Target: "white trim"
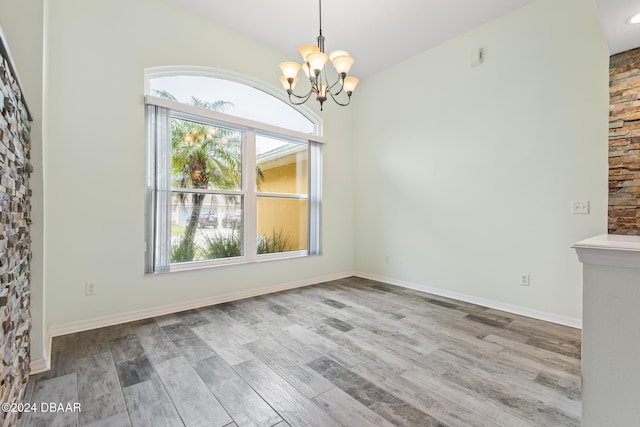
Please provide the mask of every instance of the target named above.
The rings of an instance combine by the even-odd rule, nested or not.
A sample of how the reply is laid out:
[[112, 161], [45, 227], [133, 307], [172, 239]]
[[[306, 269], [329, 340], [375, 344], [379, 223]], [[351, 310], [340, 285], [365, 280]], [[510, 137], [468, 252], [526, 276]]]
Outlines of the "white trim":
[[580, 262], [584, 264], [591, 264], [640, 269], [640, 236], [615, 235], [603, 234], [576, 243], [571, 246], [576, 250]]
[[145, 104], [157, 106], [169, 109], [172, 115], [182, 119], [190, 120], [209, 119], [232, 128], [237, 127], [249, 129], [254, 129], [264, 134], [283, 136], [303, 141], [311, 141], [321, 143], [325, 143], [325, 137], [312, 134], [308, 134], [257, 121], [197, 107], [149, 95], [145, 95]]
[[48, 357], [38, 358], [40, 359], [31, 360], [30, 365], [30, 375], [32, 375], [43, 372], [47, 371], [51, 368], [50, 359], [50, 352], [47, 352]]
[[330, 275], [317, 277], [303, 280], [227, 294], [210, 297], [145, 309], [94, 318], [86, 320], [54, 325], [49, 328], [49, 336], [53, 337], [125, 323], [153, 317], [176, 313], [183, 311], [264, 295], [345, 278], [353, 276], [353, 272], [344, 272]]
[[254, 262], [257, 254], [257, 238], [258, 234], [257, 223], [256, 172], [256, 133], [252, 130], [248, 130], [244, 135], [242, 159], [242, 172], [244, 196], [243, 201], [243, 211], [242, 216], [243, 220], [242, 241], [243, 253], [249, 262]]
[[194, 188], [190, 188], [172, 187], [171, 190], [172, 193], [198, 194], [223, 195], [240, 196], [244, 195], [243, 194], [242, 190], [224, 190], [216, 189]]
[[181, 76], [185, 75], [209, 77], [231, 81], [249, 86], [266, 93], [282, 101], [303, 115], [313, 123], [315, 135], [323, 136], [323, 121], [321, 117], [306, 105], [292, 105], [282, 89], [258, 79], [236, 72], [224, 69], [201, 66], [181, 66], [163, 66], [144, 68], [145, 94], [150, 94], [150, 90], [149, 83], [152, 78], [177, 76]]
[[581, 329], [582, 325], [582, 320], [504, 303], [414, 283], [362, 272], [344, 272], [283, 284], [270, 286], [239, 292], [183, 302], [97, 318], [51, 326], [46, 337], [50, 345], [45, 350], [45, 357], [31, 361], [30, 369], [32, 374], [49, 370], [51, 365], [51, 341], [53, 337], [120, 324], [212, 305], [313, 285], [354, 276], [386, 283], [435, 295], [446, 297], [545, 321]]
[[417, 283], [403, 281], [391, 278], [360, 272], [355, 272], [354, 275], [363, 278], [383, 282], [402, 287], [453, 299], [507, 312], [567, 326], [579, 329], [582, 329], [582, 319], [573, 318], [552, 313], [540, 311], [532, 309], [483, 298], [437, 288]]
[[270, 198], [280, 198], [296, 200], [308, 200], [309, 196], [305, 194], [287, 193], [281, 193], [261, 192], [256, 192], [257, 197]]

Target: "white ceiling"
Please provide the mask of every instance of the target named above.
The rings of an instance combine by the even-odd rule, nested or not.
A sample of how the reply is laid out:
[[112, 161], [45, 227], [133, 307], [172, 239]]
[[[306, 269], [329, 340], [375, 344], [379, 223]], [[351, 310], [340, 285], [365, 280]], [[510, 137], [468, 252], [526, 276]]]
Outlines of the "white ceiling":
[[[376, 0], [322, 0], [322, 25], [326, 52], [341, 49], [349, 51], [357, 60], [350, 73], [363, 78], [534, 1], [530, 0]], [[314, 44], [318, 33], [318, 0], [168, 0], [179, 6], [210, 18], [217, 23], [262, 41], [280, 51], [292, 60], [300, 60], [296, 49], [303, 44]], [[624, 21], [635, 12], [640, 11], [640, 0], [596, 0], [609, 45], [612, 54], [640, 46], [640, 25], [632, 26]]]
[[640, 24], [632, 25], [625, 23], [629, 18], [635, 14], [640, 12], [640, 0], [596, 0], [601, 22], [609, 45], [609, 50], [611, 55], [635, 48], [640, 47]]
[[[326, 53], [338, 49], [347, 50], [357, 60], [350, 73], [355, 76], [364, 77], [414, 55], [529, 3], [534, 0], [322, 0], [322, 26]], [[299, 61], [298, 47], [303, 44], [315, 44], [318, 33], [318, 0], [168, 0], [173, 3], [209, 17], [216, 22], [262, 41], [285, 54], [290, 60]]]

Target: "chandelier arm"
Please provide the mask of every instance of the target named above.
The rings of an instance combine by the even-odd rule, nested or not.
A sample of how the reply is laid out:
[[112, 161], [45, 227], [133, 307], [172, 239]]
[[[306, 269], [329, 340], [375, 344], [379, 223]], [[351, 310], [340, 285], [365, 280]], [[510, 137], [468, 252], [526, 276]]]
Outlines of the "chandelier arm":
[[340, 94], [342, 91], [344, 86], [343, 79], [339, 76], [336, 82], [331, 85], [328, 90], [329, 91], [335, 87], [336, 85], [342, 81], [342, 83], [338, 92], [335, 93], [336, 96]]
[[313, 94], [315, 92], [313, 86], [309, 91], [309, 92], [303, 95], [299, 95], [294, 93], [293, 90], [290, 90], [289, 97], [291, 100], [291, 96], [292, 96], [298, 99], [303, 99], [308, 100], [312, 93]]
[[[334, 95], [330, 92], [329, 93], [331, 97], [335, 103], [341, 106], [346, 106], [350, 104], [351, 96], [349, 96], [347, 101], [346, 103], [342, 103], [338, 101]], [[340, 93], [339, 91], [338, 93]]]
[[292, 105], [301, 105], [308, 101], [309, 97], [315, 92], [311, 91], [305, 96], [307, 97], [300, 97], [296, 95], [293, 95], [297, 98], [302, 100], [299, 102], [294, 101], [291, 97], [292, 93], [290, 94], [289, 95], [289, 101], [290, 101]]

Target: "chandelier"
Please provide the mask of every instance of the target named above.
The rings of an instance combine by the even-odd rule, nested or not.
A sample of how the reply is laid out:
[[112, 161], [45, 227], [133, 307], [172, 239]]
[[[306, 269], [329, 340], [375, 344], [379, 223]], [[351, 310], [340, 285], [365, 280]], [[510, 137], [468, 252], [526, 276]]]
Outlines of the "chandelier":
[[[319, 35], [317, 39], [317, 45], [305, 44], [298, 49], [303, 59], [302, 66], [296, 62], [284, 62], [279, 65], [283, 73], [280, 80], [288, 94], [290, 102], [295, 105], [300, 105], [306, 102], [314, 93], [322, 111], [324, 102], [330, 97], [340, 106], [347, 106], [350, 102], [352, 94], [360, 79], [347, 75], [354, 62], [354, 58], [350, 56], [348, 52], [341, 50], [332, 51], [329, 55], [324, 53], [324, 43], [325, 39], [322, 34], [321, 0], [319, 0]], [[301, 96], [293, 92], [298, 80], [297, 75], [301, 67], [312, 85], [309, 91]], [[332, 63], [338, 77], [331, 85], [325, 66], [328, 60]], [[342, 94], [346, 92], [346, 98]]]

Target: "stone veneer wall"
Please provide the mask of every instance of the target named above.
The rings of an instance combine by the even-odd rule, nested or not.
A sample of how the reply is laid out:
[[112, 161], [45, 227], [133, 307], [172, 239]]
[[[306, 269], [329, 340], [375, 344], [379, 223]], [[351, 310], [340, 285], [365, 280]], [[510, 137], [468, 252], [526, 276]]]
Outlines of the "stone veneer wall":
[[[0, 374], [0, 393], [2, 403], [22, 403], [29, 374], [30, 355], [29, 357], [31, 320], [30, 309], [30, 262], [31, 258], [30, 241], [30, 199], [29, 178], [32, 168], [30, 161], [30, 127], [28, 113], [12, 68], [6, 57], [6, 52], [0, 39], [0, 104], [0, 320], [2, 324], [0, 328], [0, 356], [2, 363]], [[2, 426], [14, 425], [18, 417], [18, 412], [8, 413], [2, 411], [0, 417]]]
[[640, 235], [640, 48], [611, 56], [610, 63], [609, 171], [609, 185], [608, 230], [610, 234]]

